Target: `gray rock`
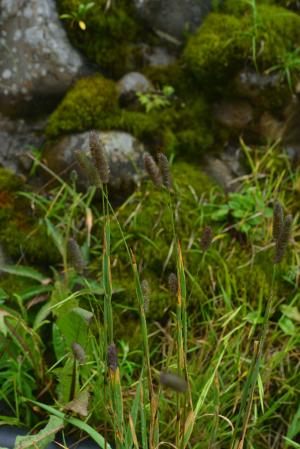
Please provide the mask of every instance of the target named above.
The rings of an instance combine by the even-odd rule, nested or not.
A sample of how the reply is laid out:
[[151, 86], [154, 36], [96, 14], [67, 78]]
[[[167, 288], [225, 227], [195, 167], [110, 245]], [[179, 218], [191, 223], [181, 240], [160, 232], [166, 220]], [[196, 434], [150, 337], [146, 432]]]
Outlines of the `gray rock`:
[[245, 157], [241, 148], [233, 145], [228, 145], [217, 156], [207, 156], [204, 161], [204, 169], [227, 193], [238, 189], [240, 185], [240, 178], [247, 174], [245, 167]]
[[173, 52], [171, 53], [167, 48], [159, 46], [152, 47], [146, 44], [140, 44], [137, 48], [141, 56], [143, 66], [165, 67], [175, 62], [178, 55]]
[[[106, 132], [99, 132], [99, 136], [103, 144], [108, 157], [110, 168], [110, 175], [109, 188], [115, 195], [123, 197], [131, 193], [139, 182], [144, 173], [143, 168], [143, 159], [144, 149], [143, 145], [128, 133], [117, 131], [108, 131]], [[70, 135], [62, 137], [57, 143], [46, 147], [43, 156], [43, 160], [51, 170], [65, 179], [69, 179], [70, 171], [75, 169], [79, 175], [77, 182], [79, 188], [85, 188], [89, 185], [89, 181], [85, 175], [77, 165], [74, 155], [76, 150], [80, 149], [85, 152], [89, 153], [89, 131], [83, 133]]]
[[0, 111], [8, 115], [39, 114], [41, 110], [46, 111], [51, 110], [73, 82], [77, 78], [88, 72], [87, 66], [80, 54], [71, 47], [57, 13], [54, 0], [2, 0], [0, 20]]
[[154, 87], [151, 82], [142, 74], [138, 72], [130, 72], [122, 77], [117, 84], [117, 89], [119, 93], [119, 102], [121, 107], [124, 107], [137, 110], [141, 109], [141, 105], [136, 94], [139, 93], [143, 93], [151, 91], [154, 91]]
[[251, 99], [259, 97], [263, 93], [279, 86], [280, 82], [280, 76], [278, 73], [264, 74], [258, 73], [257, 71], [250, 69], [245, 69], [239, 72], [235, 80], [235, 86], [239, 94], [243, 96]]
[[152, 83], [142, 74], [138, 72], [130, 72], [122, 77], [117, 83], [117, 87], [120, 96], [126, 95], [132, 93], [142, 92], [142, 93], [150, 91], [154, 89]]
[[22, 119], [12, 120], [0, 115], [0, 163], [3, 167], [8, 168], [15, 172], [22, 173], [27, 173], [33, 163], [27, 155], [28, 152], [34, 148], [40, 148], [44, 140], [42, 133], [45, 123], [44, 119], [30, 124]]
[[224, 101], [219, 103], [215, 105], [214, 110], [214, 115], [217, 121], [223, 125], [231, 129], [240, 130], [246, 127], [253, 119], [253, 109], [251, 105], [246, 101], [238, 100], [240, 101], [234, 100], [236, 101]]
[[204, 18], [211, 8], [212, 0], [133, 0], [138, 13], [151, 27], [157, 31], [165, 33], [177, 39], [181, 39], [185, 31], [193, 32], [202, 22]]

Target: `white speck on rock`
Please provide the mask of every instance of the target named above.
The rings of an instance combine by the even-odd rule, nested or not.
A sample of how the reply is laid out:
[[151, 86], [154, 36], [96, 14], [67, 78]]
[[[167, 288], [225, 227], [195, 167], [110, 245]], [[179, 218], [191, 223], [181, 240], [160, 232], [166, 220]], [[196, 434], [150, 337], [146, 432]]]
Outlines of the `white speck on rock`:
[[9, 79], [12, 75], [12, 74], [11, 70], [7, 69], [5, 69], [2, 73], [2, 78], [5, 79]]
[[19, 29], [17, 29], [14, 34], [13, 39], [14, 42], [19, 41], [17, 40], [21, 39], [22, 35], [22, 31]]
[[32, 8], [29, 6], [27, 6], [24, 10], [24, 14], [23, 12], [24, 17], [29, 18], [31, 18], [33, 14]]

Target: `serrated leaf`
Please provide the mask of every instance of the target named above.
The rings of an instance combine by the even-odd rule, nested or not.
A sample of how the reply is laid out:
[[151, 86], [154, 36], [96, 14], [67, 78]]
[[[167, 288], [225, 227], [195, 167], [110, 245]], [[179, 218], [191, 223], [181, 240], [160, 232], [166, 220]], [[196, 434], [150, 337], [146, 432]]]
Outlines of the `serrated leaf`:
[[84, 417], [88, 416], [88, 412], [89, 396], [90, 398], [89, 392], [87, 390], [80, 392], [77, 396], [77, 397], [67, 404], [64, 408], [64, 410], [73, 412], [74, 413], [78, 414], [83, 417]]
[[55, 436], [64, 426], [64, 422], [62, 418], [53, 415], [49, 417], [49, 421], [45, 428], [36, 434], [35, 435], [17, 436], [15, 444], [15, 449], [44, 449], [54, 440]]
[[57, 360], [59, 360], [64, 356], [66, 352], [66, 348], [65, 341], [56, 323], [53, 323], [52, 328], [52, 342], [55, 354]]

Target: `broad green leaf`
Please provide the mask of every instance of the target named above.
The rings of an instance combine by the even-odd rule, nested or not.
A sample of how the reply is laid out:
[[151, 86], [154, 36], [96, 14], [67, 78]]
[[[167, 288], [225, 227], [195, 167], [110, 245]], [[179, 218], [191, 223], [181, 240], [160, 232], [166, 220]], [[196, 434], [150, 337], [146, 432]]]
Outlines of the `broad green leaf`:
[[211, 215], [212, 220], [219, 221], [220, 221], [226, 218], [229, 212], [229, 208], [226, 206], [224, 206], [222, 207]]
[[282, 316], [279, 321], [278, 323], [281, 329], [284, 333], [285, 335], [289, 335], [292, 336], [296, 335], [296, 328], [292, 320], [285, 316]]
[[49, 419], [49, 421], [45, 428], [41, 430], [41, 431], [34, 435], [18, 436], [15, 443], [15, 449], [45, 449], [54, 439], [56, 434], [64, 427], [64, 423], [63, 418], [52, 415]]
[[48, 218], [46, 218], [45, 221], [46, 222], [48, 235], [51, 236], [51, 237], [59, 252], [63, 257], [64, 253], [64, 248], [65, 248], [64, 244], [64, 240], [62, 235], [58, 229], [58, 228], [54, 226]]
[[253, 324], [261, 324], [263, 321], [263, 317], [256, 311], [252, 311], [254, 312], [249, 312], [244, 319], [250, 323]]
[[95, 430], [90, 426], [84, 422], [78, 419], [67, 416], [63, 413], [57, 410], [53, 407], [47, 405], [36, 401], [28, 400], [32, 403], [47, 411], [49, 413], [58, 417], [59, 418], [63, 419], [70, 424], [84, 431], [99, 445], [101, 449], [112, 449], [108, 442], [105, 441], [104, 437]]
[[59, 329], [56, 323], [53, 323], [52, 328], [52, 342], [56, 358], [56, 360], [60, 360], [65, 354], [66, 352], [66, 348], [65, 341], [60, 330]]
[[295, 306], [285, 305], [281, 305], [280, 308], [281, 311], [284, 315], [292, 320], [299, 322], [300, 322], [300, 313], [297, 307]]
[[39, 282], [43, 282], [45, 280], [45, 276], [39, 272], [37, 270], [30, 267], [15, 265], [1, 265], [0, 268], [0, 272], [5, 272], [5, 273], [28, 278], [35, 280]]
[[297, 436], [300, 432], [300, 404], [295, 415], [294, 416], [290, 426], [289, 427], [288, 431], [287, 436], [289, 439], [292, 439]]

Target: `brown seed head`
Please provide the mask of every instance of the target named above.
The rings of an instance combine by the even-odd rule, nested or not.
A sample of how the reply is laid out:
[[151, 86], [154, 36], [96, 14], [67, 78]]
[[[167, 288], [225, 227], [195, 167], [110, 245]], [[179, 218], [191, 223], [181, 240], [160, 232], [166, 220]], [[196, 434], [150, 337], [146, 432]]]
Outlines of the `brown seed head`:
[[158, 165], [160, 169], [162, 176], [163, 185], [169, 190], [172, 188], [172, 183], [171, 176], [168, 159], [167, 158], [164, 153], [158, 153], [157, 157], [158, 159]]
[[85, 363], [86, 357], [86, 355], [84, 350], [80, 344], [76, 342], [73, 342], [72, 344], [72, 348], [75, 359], [79, 361], [81, 363]]
[[116, 347], [114, 343], [112, 343], [108, 346], [107, 355], [107, 361], [109, 369], [110, 369], [114, 372], [117, 370], [118, 366], [118, 362], [117, 351]]
[[282, 231], [284, 223], [284, 216], [283, 209], [281, 203], [277, 200], [275, 200], [273, 210], [273, 236], [274, 240], [277, 240], [279, 236]]
[[144, 156], [144, 166], [150, 178], [154, 185], [159, 187], [162, 186], [162, 180], [159, 169], [151, 155], [147, 152]]
[[99, 173], [98, 173], [96, 168], [93, 164], [91, 160], [83, 151], [79, 150], [75, 151], [75, 157], [78, 164], [82, 172], [87, 178], [91, 184], [97, 187], [101, 187], [102, 184], [100, 178]]
[[285, 253], [289, 240], [291, 234], [292, 224], [292, 217], [291, 215], [287, 215], [284, 221], [284, 223], [281, 232], [276, 241], [276, 245], [274, 262], [275, 264], [280, 263]]
[[107, 184], [109, 181], [109, 166], [107, 156], [103, 144], [99, 138], [99, 137], [95, 131], [91, 131], [89, 141], [90, 145], [90, 149], [93, 160], [101, 180], [103, 184]]
[[202, 250], [205, 251], [207, 251], [210, 247], [212, 242], [213, 236], [213, 232], [211, 227], [210, 226], [206, 226], [204, 229], [202, 236], [200, 245]]
[[68, 261], [73, 268], [80, 274], [83, 274], [84, 270], [86, 266], [84, 259], [83, 259], [81, 251], [77, 243], [73, 238], [69, 238], [67, 244], [67, 257]]
[[168, 277], [168, 284], [170, 292], [173, 296], [177, 296], [178, 290], [178, 281], [177, 277], [175, 273], [170, 273], [170, 275]]
[[186, 380], [177, 375], [173, 373], [165, 372], [161, 372], [160, 375], [160, 383], [165, 386], [177, 392], [182, 393], [186, 391], [188, 386]]
[[143, 295], [144, 301], [144, 308], [146, 314], [149, 310], [150, 296], [151, 292], [149, 284], [147, 280], [145, 278], [141, 283], [141, 287]]

